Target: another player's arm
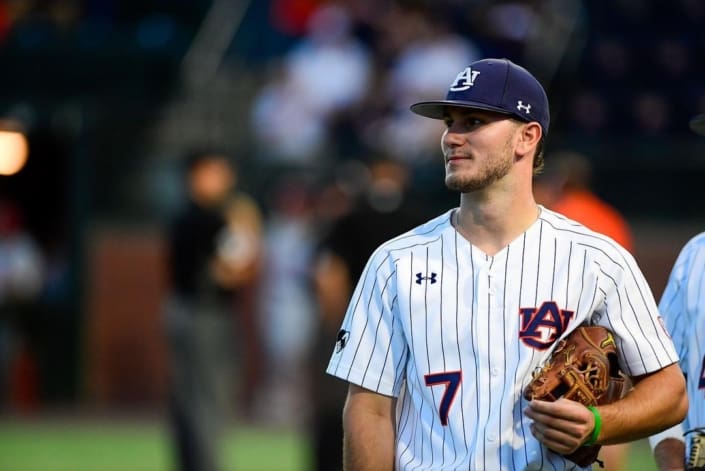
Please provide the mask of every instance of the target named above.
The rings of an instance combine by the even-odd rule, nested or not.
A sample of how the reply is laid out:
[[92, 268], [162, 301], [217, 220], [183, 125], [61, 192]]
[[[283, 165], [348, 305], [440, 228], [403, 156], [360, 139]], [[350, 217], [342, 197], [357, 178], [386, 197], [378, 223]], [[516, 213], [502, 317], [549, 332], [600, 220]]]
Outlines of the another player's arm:
[[657, 465], [659, 471], [684, 471], [685, 444], [681, 438], [669, 437], [658, 442], [653, 449], [654, 459]]
[[394, 469], [395, 430], [395, 410], [396, 398], [382, 395], [350, 383], [348, 395], [343, 414], [344, 440], [344, 471], [390, 471]]

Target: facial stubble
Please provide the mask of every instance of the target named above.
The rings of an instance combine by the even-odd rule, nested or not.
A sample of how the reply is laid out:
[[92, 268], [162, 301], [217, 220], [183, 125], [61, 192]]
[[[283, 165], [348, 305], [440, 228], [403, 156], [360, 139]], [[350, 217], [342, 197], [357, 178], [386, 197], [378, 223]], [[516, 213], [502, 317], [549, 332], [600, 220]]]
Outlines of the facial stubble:
[[508, 138], [504, 146], [497, 152], [491, 153], [484, 162], [477, 162], [478, 169], [474, 170], [472, 173], [459, 171], [452, 173], [446, 173], [445, 183], [448, 189], [464, 193], [469, 193], [483, 189], [506, 176], [511, 170], [513, 163], [512, 140]]

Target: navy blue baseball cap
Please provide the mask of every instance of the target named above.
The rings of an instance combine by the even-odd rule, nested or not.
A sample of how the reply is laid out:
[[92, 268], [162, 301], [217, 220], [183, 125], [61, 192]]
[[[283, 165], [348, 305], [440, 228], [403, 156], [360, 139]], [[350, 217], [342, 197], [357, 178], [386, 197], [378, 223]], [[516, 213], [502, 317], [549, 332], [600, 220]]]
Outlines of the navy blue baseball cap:
[[422, 116], [435, 119], [444, 119], [447, 107], [460, 107], [493, 111], [509, 115], [524, 122], [538, 122], [542, 128], [543, 136], [547, 135], [550, 122], [549, 104], [546, 94], [541, 84], [530, 72], [507, 59], [498, 59], [491, 58], [475, 61], [459, 73], [455, 80], [450, 86], [445, 100], [419, 102], [410, 107], [411, 111]]
[[705, 136], [705, 114], [701, 114], [692, 118], [689, 123], [689, 126], [692, 131], [698, 134]]

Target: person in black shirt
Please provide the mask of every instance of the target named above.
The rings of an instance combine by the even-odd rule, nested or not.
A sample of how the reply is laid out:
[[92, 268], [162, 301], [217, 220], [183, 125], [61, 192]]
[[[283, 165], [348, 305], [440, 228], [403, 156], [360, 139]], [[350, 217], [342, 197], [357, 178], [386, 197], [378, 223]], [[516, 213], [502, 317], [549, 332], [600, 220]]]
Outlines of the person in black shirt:
[[236, 311], [237, 301], [244, 297], [256, 278], [259, 258], [260, 219], [256, 204], [246, 196], [233, 194], [237, 173], [225, 155], [211, 152], [197, 152], [187, 157], [186, 178], [189, 198], [184, 209], [176, 217], [170, 229], [168, 250], [170, 289], [165, 311], [165, 323], [170, 359], [170, 413], [180, 469], [187, 471], [199, 470], [210, 471], [219, 469], [219, 445], [232, 397], [234, 356], [233, 345], [237, 345], [233, 323], [235, 313], [240, 317], [245, 313]]
[[325, 373], [331, 347], [334, 342], [356, 281], [362, 273], [367, 259], [381, 243], [425, 221], [429, 212], [417, 201], [412, 201], [408, 193], [410, 182], [410, 171], [404, 163], [387, 157], [381, 157], [368, 164], [369, 182], [359, 201], [355, 202], [352, 210], [334, 222], [323, 236], [319, 247], [314, 279], [320, 317], [312, 359], [314, 407], [312, 421], [313, 451], [316, 470], [331, 471], [342, 469], [342, 453], [343, 433], [341, 407], [347, 395], [347, 385]]

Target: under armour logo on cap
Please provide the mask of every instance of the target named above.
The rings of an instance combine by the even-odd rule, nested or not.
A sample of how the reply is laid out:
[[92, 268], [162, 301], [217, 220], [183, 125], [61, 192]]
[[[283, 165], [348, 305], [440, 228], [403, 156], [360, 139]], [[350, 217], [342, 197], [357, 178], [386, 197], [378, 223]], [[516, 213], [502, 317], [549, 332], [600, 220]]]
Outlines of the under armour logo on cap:
[[517, 107], [516, 105], [517, 110], [521, 110], [525, 111], [526, 114], [529, 114], [531, 110], [531, 104], [524, 105], [522, 100], [519, 100], [517, 103]]
[[542, 128], [543, 136], [547, 135], [550, 122], [549, 107], [547, 96], [541, 84], [530, 72], [506, 59], [482, 59], [472, 63], [459, 73], [449, 88], [445, 100], [427, 101], [411, 105], [411, 111], [419, 115], [435, 119], [445, 119], [447, 107], [458, 107], [485, 110], [506, 114], [525, 122], [538, 122]]

